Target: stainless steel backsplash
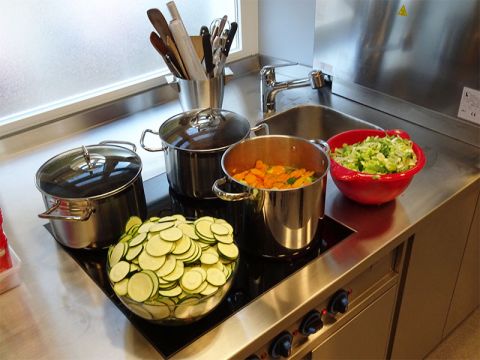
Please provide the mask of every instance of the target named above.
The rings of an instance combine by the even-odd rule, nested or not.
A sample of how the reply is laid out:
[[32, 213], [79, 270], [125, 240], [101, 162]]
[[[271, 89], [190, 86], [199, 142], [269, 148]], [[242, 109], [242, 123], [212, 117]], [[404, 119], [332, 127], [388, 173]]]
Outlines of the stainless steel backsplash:
[[[452, 117], [457, 117], [458, 110], [464, 87], [480, 90], [480, 19], [480, 0], [474, 0], [322, 0], [316, 0], [314, 67], [334, 76], [338, 80], [345, 84], [357, 84], [361, 86]], [[338, 89], [349, 89], [344, 86]]]

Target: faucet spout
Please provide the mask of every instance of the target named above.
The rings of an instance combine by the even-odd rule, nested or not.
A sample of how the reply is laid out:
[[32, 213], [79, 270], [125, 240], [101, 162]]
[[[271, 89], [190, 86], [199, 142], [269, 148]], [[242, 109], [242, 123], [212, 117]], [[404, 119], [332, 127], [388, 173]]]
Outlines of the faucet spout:
[[300, 79], [278, 82], [276, 81], [275, 66], [265, 66], [260, 70], [261, 83], [260, 90], [261, 94], [262, 110], [264, 114], [267, 114], [275, 111], [276, 107], [275, 99], [277, 94], [281, 91], [300, 87], [311, 86], [314, 90], [323, 87], [325, 83], [324, 75], [321, 71], [315, 70], [309, 73], [308, 77]]

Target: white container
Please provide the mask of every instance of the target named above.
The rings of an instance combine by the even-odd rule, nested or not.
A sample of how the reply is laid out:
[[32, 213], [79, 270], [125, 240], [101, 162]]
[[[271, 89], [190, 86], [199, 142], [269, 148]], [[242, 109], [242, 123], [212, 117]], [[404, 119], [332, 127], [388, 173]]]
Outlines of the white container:
[[1, 294], [19, 285], [21, 281], [19, 272], [21, 265], [21, 260], [9, 245], [9, 251], [12, 261], [12, 266], [11, 268], [0, 273], [0, 294]]

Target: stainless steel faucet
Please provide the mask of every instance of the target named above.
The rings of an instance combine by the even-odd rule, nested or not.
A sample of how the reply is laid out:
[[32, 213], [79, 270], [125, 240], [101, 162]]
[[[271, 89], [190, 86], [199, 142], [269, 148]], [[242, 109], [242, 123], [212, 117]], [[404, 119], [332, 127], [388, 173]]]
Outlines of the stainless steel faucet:
[[307, 86], [311, 86], [314, 90], [323, 87], [325, 84], [324, 74], [320, 71], [316, 70], [310, 71], [307, 78], [286, 81], [278, 82], [276, 80], [275, 68], [279, 67], [295, 65], [296, 64], [289, 64], [287, 65], [282, 65], [276, 66], [268, 65], [263, 67], [260, 72], [261, 82], [260, 88], [262, 105], [262, 110], [264, 114], [275, 112], [276, 107], [275, 98], [278, 93], [283, 90]]

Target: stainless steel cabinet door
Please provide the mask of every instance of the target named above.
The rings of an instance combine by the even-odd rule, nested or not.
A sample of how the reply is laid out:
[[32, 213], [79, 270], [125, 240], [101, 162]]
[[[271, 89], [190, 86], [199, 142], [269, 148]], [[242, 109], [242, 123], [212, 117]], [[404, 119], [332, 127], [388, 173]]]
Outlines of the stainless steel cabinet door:
[[349, 322], [312, 351], [312, 359], [384, 359], [386, 355], [392, 320], [396, 291], [397, 287], [395, 285], [377, 299]]

